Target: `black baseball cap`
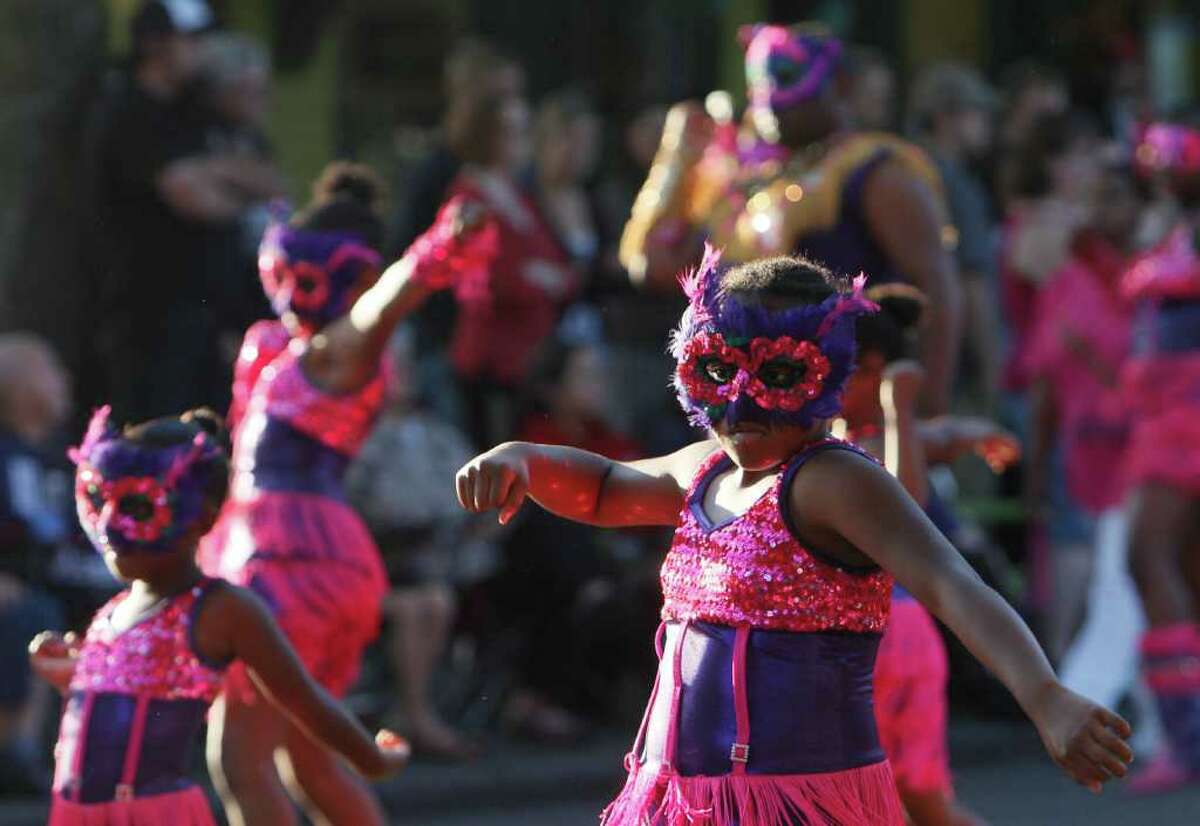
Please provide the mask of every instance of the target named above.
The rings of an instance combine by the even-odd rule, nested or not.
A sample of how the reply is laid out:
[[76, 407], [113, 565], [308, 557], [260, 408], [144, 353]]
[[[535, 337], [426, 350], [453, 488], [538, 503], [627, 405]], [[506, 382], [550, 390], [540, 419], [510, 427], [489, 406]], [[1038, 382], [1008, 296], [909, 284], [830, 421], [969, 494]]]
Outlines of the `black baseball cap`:
[[208, 4], [203, 0], [149, 0], [140, 9], [132, 20], [131, 29], [132, 38], [135, 45], [150, 37], [174, 34], [197, 34], [212, 30], [216, 25], [216, 18]]

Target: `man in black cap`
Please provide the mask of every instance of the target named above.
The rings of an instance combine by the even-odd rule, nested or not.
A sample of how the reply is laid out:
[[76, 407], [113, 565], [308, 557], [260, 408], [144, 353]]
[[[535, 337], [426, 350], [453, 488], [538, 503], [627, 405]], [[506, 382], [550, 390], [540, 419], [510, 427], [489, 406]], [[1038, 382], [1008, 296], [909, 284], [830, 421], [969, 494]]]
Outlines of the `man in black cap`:
[[111, 78], [96, 111], [89, 143], [94, 169], [93, 224], [101, 265], [98, 275], [98, 329], [108, 371], [106, 393], [123, 418], [138, 420], [205, 404], [218, 405], [228, 388], [228, 375], [217, 348], [220, 286], [213, 283], [213, 240], [229, 229], [246, 207], [278, 193], [278, 177], [269, 165], [248, 156], [213, 153], [206, 144], [206, 112], [194, 93], [201, 62], [201, 38], [215, 26], [214, 14], [203, 0], [153, 0], [144, 4], [131, 22], [132, 60], [128, 70]]

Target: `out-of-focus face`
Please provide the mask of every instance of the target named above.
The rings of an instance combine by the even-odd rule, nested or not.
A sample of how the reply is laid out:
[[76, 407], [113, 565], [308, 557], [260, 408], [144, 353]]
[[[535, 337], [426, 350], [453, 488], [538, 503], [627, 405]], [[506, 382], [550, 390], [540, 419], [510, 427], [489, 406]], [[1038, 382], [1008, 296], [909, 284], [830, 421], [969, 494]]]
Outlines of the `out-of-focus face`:
[[1055, 193], [1059, 197], [1078, 203], [1093, 203], [1099, 180], [1103, 161], [1098, 141], [1090, 137], [1081, 137], [1074, 140], [1067, 148], [1065, 152], [1051, 162]]
[[979, 158], [985, 155], [991, 147], [993, 136], [993, 119], [991, 113], [985, 109], [979, 108], [970, 108], [956, 115], [958, 136], [964, 150], [970, 157]]
[[1119, 247], [1126, 247], [1137, 233], [1144, 205], [1129, 175], [1120, 170], [1108, 170], [1099, 177], [1096, 190], [1096, 198], [1092, 216], [1092, 225], [1094, 229]]
[[203, 45], [201, 36], [189, 34], [171, 34], [162, 38], [160, 47], [163, 61], [175, 83], [182, 85], [194, 80], [201, 71], [203, 56]]
[[593, 347], [580, 347], [573, 350], [568, 357], [559, 390], [559, 403], [562, 408], [574, 414], [587, 418], [602, 418], [606, 402], [610, 395], [608, 364], [601, 349]]
[[492, 93], [500, 97], [523, 97], [525, 93], [525, 74], [522, 68], [514, 63], [506, 63], [496, 70], [486, 80], [491, 86]]
[[793, 149], [804, 148], [827, 138], [839, 128], [838, 106], [834, 92], [830, 87], [816, 97], [802, 101], [785, 109], [775, 110], [759, 110], [754, 113], [754, 123], [761, 136], [769, 142], [778, 143]]
[[855, 79], [850, 104], [855, 127], [866, 130], [887, 130], [892, 128], [894, 123], [895, 79], [891, 70], [887, 66], [874, 65], [864, 71]]
[[46, 437], [67, 418], [71, 411], [72, 401], [68, 374], [55, 355], [42, 347], [27, 347], [20, 351], [21, 369], [14, 381], [15, 386], [6, 388], [8, 425], [37, 441]]
[[260, 69], [253, 69], [245, 72], [240, 78], [221, 93], [219, 104], [223, 112], [235, 123], [258, 127], [262, 127], [266, 120], [270, 104], [270, 80], [267, 72]]
[[630, 156], [640, 168], [648, 169], [651, 165], [660, 143], [666, 118], [666, 108], [659, 106], [655, 106], [642, 111], [629, 126], [626, 132], [626, 147]]
[[880, 389], [885, 361], [878, 352], [860, 352], [856, 369], [847, 381], [843, 396], [842, 416], [851, 430], [882, 423], [883, 412], [880, 400]]
[[538, 147], [537, 163], [542, 176], [548, 180], [566, 183], [578, 183], [587, 179], [593, 172], [598, 158], [600, 146], [600, 122], [595, 116], [584, 115], [573, 119], [562, 128], [542, 137]]
[[781, 466], [819, 433], [825, 429], [825, 423], [819, 423], [810, 429], [794, 425], [772, 426], [752, 421], [740, 421], [734, 426], [723, 419], [713, 426], [713, 432], [724, 451], [739, 468], [751, 471], [763, 471]]
[[530, 126], [530, 110], [528, 104], [521, 98], [511, 98], [504, 103], [499, 116], [495, 147], [497, 166], [511, 173], [518, 173], [528, 162], [532, 153], [532, 140]]

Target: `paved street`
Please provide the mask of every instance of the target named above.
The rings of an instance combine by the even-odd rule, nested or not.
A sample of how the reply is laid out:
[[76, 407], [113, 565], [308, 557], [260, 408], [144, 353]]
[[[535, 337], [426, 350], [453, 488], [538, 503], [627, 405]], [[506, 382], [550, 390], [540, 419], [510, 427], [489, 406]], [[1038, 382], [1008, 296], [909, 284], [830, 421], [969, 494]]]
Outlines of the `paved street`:
[[[590, 826], [620, 780], [616, 771], [624, 739], [612, 734], [573, 751], [554, 752], [512, 745], [497, 745], [487, 757], [466, 768], [419, 764], [381, 790], [397, 826]], [[991, 723], [959, 723], [953, 732], [952, 746], [960, 796], [994, 826], [1200, 826], [1200, 785], [1169, 796], [1133, 799], [1114, 787], [1098, 798], [1070, 783], [1043, 757], [1032, 731], [1022, 725]], [[45, 809], [33, 802], [0, 802], [0, 826], [42, 826]]]

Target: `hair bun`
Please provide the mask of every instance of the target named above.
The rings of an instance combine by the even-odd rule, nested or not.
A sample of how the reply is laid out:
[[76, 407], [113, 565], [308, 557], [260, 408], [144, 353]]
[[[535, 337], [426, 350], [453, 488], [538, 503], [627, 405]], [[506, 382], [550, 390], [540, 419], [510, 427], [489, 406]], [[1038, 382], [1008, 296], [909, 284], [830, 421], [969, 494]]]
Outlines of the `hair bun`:
[[889, 283], [869, 288], [865, 291], [865, 297], [880, 305], [881, 310], [885, 313], [903, 330], [909, 330], [918, 327], [928, 302], [923, 292], [916, 288], [902, 283]]
[[381, 199], [384, 187], [379, 177], [369, 166], [343, 161], [336, 161], [327, 165], [312, 186], [312, 202], [314, 206], [321, 205], [340, 199], [350, 200], [369, 210], [376, 210]]
[[208, 408], [197, 408], [183, 413], [179, 418], [181, 422], [195, 426], [207, 434], [227, 450], [229, 446], [229, 436], [223, 418], [214, 411]]

